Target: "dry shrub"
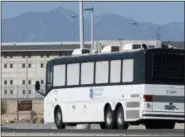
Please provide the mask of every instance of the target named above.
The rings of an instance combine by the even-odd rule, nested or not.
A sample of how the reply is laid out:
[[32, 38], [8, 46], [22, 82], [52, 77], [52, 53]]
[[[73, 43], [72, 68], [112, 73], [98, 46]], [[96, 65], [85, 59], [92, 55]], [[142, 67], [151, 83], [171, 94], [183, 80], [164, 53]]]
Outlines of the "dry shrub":
[[7, 106], [7, 101], [5, 100], [1, 100], [1, 115], [2, 115], [6, 114], [8, 105]]
[[9, 123], [16, 123], [16, 122], [15, 118], [14, 120], [10, 120]]
[[36, 124], [38, 120], [37, 113], [36, 112], [32, 110], [30, 114], [31, 116], [31, 123], [35, 124], [35, 122]]
[[36, 116], [34, 116], [32, 120], [31, 120], [33, 124], [36, 124], [38, 121], [38, 117]]
[[32, 110], [30, 113], [31, 117], [31, 121], [36, 115], [37, 117], [37, 113], [36, 112]]
[[42, 115], [39, 119], [39, 123], [42, 124], [44, 124], [44, 119]]

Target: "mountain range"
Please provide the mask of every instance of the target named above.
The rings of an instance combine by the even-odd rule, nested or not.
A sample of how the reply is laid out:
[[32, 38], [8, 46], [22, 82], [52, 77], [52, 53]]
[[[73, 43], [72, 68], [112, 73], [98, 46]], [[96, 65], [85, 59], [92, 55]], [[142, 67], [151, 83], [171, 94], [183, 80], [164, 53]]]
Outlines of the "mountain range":
[[[50, 42], [55, 41], [79, 41], [79, 18], [72, 19], [71, 15], [78, 15], [78, 14], [62, 7], [58, 7], [58, 8], [51, 10], [47, 12], [26, 12], [17, 16], [10, 18], [2, 19], [2, 42], [11, 42], [44, 41]], [[157, 36], [158, 28], [160, 27], [160, 39], [167, 41], [184, 41], [184, 22], [173, 22], [159, 26], [153, 23], [143, 22], [138, 22], [132, 19], [128, 18], [118, 15], [108, 13], [108, 14], [99, 15], [94, 17], [94, 40], [115, 40], [119, 39], [130, 40], [134, 40], [134, 35], [136, 40], [156, 40]], [[90, 40], [90, 21], [84, 17], [84, 40]], [[133, 22], [137, 22], [137, 25], [135, 29], [135, 35], [134, 34], [134, 27]]]

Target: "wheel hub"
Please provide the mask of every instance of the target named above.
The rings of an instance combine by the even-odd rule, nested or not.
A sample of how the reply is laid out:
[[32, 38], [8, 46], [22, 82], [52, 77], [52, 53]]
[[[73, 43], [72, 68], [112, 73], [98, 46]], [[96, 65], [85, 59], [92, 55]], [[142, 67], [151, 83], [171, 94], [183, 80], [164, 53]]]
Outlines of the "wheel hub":
[[111, 112], [108, 112], [107, 115], [106, 120], [108, 125], [110, 125], [112, 121], [112, 116]]
[[61, 117], [62, 117], [60, 113], [58, 111], [56, 118], [58, 123], [59, 122], [61, 121]]
[[123, 122], [123, 116], [120, 112], [117, 117], [117, 120], [119, 124], [122, 124]]

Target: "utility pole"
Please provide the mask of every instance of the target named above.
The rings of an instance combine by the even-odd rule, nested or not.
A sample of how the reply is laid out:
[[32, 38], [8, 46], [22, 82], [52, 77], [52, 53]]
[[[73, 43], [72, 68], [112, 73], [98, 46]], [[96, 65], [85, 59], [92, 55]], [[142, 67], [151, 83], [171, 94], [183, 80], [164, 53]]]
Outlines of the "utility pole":
[[134, 27], [134, 44], [136, 40], [136, 28], [138, 24], [137, 22], [133, 22], [132, 24]]
[[75, 19], [79, 16], [75, 15], [71, 15], [71, 16], [73, 20], [73, 39], [75, 42]]
[[91, 13], [91, 49], [94, 49], [94, 8], [93, 7], [91, 8], [87, 8], [83, 10], [88, 11], [92, 12]]

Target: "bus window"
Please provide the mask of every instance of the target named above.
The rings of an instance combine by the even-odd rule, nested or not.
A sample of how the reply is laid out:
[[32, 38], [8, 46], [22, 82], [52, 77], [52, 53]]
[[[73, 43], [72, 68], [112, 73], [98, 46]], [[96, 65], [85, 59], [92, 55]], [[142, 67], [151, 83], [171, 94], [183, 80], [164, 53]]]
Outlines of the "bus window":
[[164, 78], [179, 79], [183, 79], [184, 75], [184, 57], [180, 55], [164, 55], [162, 58], [162, 74]]
[[153, 81], [160, 81], [177, 82], [184, 82], [184, 55], [172, 54], [155, 54], [153, 57]]
[[141, 45], [139, 44], [133, 44], [133, 49], [140, 49], [141, 47]]
[[47, 78], [46, 85], [47, 83], [46, 88], [46, 92], [49, 92], [50, 89], [51, 91], [52, 85], [53, 80], [52, 82], [53, 78], [52, 80], [53, 77], [52, 74], [53, 76], [53, 70], [51, 65], [48, 65], [47, 68]]

